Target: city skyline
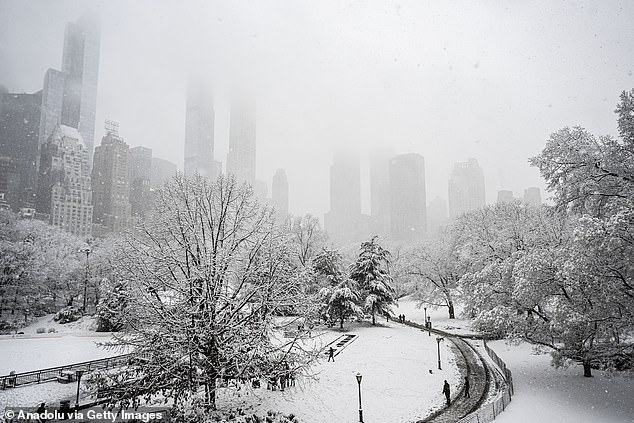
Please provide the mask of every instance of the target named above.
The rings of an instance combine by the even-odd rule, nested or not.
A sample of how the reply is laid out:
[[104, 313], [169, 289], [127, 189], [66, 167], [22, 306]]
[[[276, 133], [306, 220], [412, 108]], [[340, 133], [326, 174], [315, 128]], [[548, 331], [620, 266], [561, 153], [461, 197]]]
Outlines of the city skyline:
[[[11, 93], [40, 91], [47, 68], [61, 68], [65, 24], [76, 21], [90, 5], [102, 15], [101, 56], [97, 102], [97, 123], [107, 116], [120, 121], [132, 145], [143, 145], [182, 166], [184, 154], [186, 78], [195, 51], [206, 64], [216, 64], [213, 77], [221, 81], [230, 73], [244, 78], [258, 71], [257, 179], [268, 181], [277, 168], [287, 169], [291, 214], [311, 213], [320, 217], [329, 209], [328, 167], [335, 147], [343, 144], [362, 152], [361, 172], [362, 212], [370, 212], [369, 151], [389, 144], [395, 154], [418, 153], [425, 157], [428, 198], [447, 198], [447, 183], [453, 163], [475, 157], [484, 170], [487, 183], [486, 203], [495, 203], [498, 190], [506, 189], [518, 193], [530, 186], [540, 187], [548, 198], [537, 170], [528, 166], [527, 159], [541, 150], [549, 134], [563, 126], [580, 124], [596, 134], [617, 134], [612, 111], [620, 92], [634, 85], [633, 36], [625, 29], [633, 6], [625, 2], [611, 2], [603, 8], [592, 2], [570, 4], [543, 2], [505, 7], [493, 4], [453, 5], [381, 4], [325, 4], [321, 8], [302, 2], [292, 6], [266, 4], [245, 6], [221, 2], [213, 7], [195, 1], [179, 7], [173, 2], [136, 3], [88, 1], [22, 2], [0, 1], [0, 36], [6, 41], [1, 49], [0, 81]], [[228, 84], [219, 85], [216, 112], [216, 157], [227, 157], [229, 134]], [[182, 28], [188, 23], [187, 36], [165, 37], [168, 28]], [[139, 37], [129, 36], [141, 25], [145, 29]], [[602, 84], [587, 84], [598, 79]]]

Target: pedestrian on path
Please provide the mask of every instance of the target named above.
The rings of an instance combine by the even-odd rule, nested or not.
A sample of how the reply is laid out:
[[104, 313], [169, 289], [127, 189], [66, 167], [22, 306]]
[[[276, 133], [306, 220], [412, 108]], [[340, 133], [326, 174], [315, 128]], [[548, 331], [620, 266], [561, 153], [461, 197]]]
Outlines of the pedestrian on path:
[[470, 383], [468, 377], [469, 376], [465, 376], [465, 385], [464, 383], [465, 398], [470, 398], [470, 394], [469, 391], [470, 387]]
[[328, 362], [332, 361], [331, 360], [331, 358], [333, 362], [335, 361], [334, 358], [334, 351], [333, 347], [330, 347], [329, 350]]
[[47, 421], [45, 417], [46, 411], [46, 407], [44, 402], [43, 401], [37, 409], [36, 412], [38, 416], [37, 422], [45, 423]]
[[450, 386], [446, 380], [444, 380], [444, 384], [442, 392], [446, 397], [446, 403], [448, 407], [451, 403], [450, 394]]

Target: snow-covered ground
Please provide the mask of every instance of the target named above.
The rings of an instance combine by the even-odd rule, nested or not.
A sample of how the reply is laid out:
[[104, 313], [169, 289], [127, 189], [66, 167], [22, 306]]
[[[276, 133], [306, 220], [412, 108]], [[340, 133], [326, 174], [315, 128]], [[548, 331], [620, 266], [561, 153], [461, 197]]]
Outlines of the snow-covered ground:
[[593, 370], [594, 378], [584, 378], [582, 367], [574, 366], [567, 369], [556, 369], [550, 365], [550, 356], [547, 352], [536, 353], [530, 344], [524, 343], [517, 345], [508, 344], [503, 340], [488, 343], [507, 364], [513, 373], [515, 394], [510, 405], [494, 422], [499, 423], [533, 423], [537, 420], [541, 422], [612, 423], [634, 422], [634, 376], [624, 377], [620, 375], [612, 376], [605, 373]]
[[[448, 314], [448, 309], [445, 307], [435, 307], [427, 306], [426, 315], [431, 317], [432, 327], [450, 332], [454, 334], [469, 335], [474, 333], [471, 327], [471, 321], [466, 319], [449, 319]], [[404, 314], [407, 320], [420, 324], [424, 324], [425, 318], [425, 309], [422, 307], [418, 308], [418, 302], [411, 296], [402, 297], [398, 301], [398, 307], [393, 309], [396, 315]], [[455, 316], [459, 318], [462, 308], [458, 303], [455, 307]]]
[[396, 323], [381, 321], [381, 326], [373, 327], [367, 324], [350, 326], [346, 332], [328, 331], [324, 336], [333, 338], [343, 333], [354, 333], [360, 336], [351, 343], [335, 358], [335, 362], [321, 361], [314, 366], [318, 381], [304, 381], [284, 392], [267, 390], [263, 387], [238, 399], [245, 408], [250, 406], [260, 411], [275, 410], [295, 414], [307, 423], [338, 422], [352, 422], [358, 420], [358, 386], [355, 376], [357, 372], [362, 373], [362, 402], [365, 422], [410, 422], [424, 417], [443, 405], [444, 398], [441, 392], [444, 378], [455, 387], [459, 376], [454, 362], [455, 358], [448, 345], [442, 344], [443, 371], [437, 371], [437, 344], [434, 337], [429, 337], [419, 330]]

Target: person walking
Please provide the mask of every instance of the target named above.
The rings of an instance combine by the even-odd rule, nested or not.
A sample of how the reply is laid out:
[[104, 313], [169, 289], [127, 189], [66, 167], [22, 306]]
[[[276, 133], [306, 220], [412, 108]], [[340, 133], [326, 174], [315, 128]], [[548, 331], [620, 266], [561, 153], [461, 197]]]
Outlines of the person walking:
[[329, 350], [328, 362], [332, 361], [331, 360], [331, 358], [333, 362], [335, 361], [334, 358], [334, 351], [333, 347], [330, 347]]
[[470, 384], [468, 376], [465, 376], [464, 390], [465, 394], [465, 398], [470, 398], [470, 395], [469, 390], [470, 388]]
[[450, 386], [446, 380], [444, 380], [444, 384], [442, 392], [446, 397], [446, 403], [448, 407], [451, 403], [450, 394]]
[[43, 423], [44, 423], [47, 421], [45, 417], [46, 413], [46, 407], [44, 402], [43, 401], [37, 409], [36, 412], [38, 416], [37, 421]]

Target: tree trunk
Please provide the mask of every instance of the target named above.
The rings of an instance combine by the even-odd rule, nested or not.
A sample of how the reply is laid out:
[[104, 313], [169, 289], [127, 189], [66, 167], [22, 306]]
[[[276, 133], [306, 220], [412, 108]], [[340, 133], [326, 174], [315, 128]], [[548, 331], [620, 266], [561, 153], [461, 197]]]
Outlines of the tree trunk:
[[584, 377], [592, 377], [590, 360], [587, 359], [583, 361]]
[[373, 325], [377, 324], [375, 322], [375, 308], [373, 304], [372, 306], [372, 311], [371, 309], [372, 317], [372, 325]]
[[454, 305], [452, 300], [448, 300], [448, 308], [449, 318], [451, 319], [455, 319], [455, 314]]
[[340, 329], [343, 329], [344, 320], [343, 313], [340, 317]]

